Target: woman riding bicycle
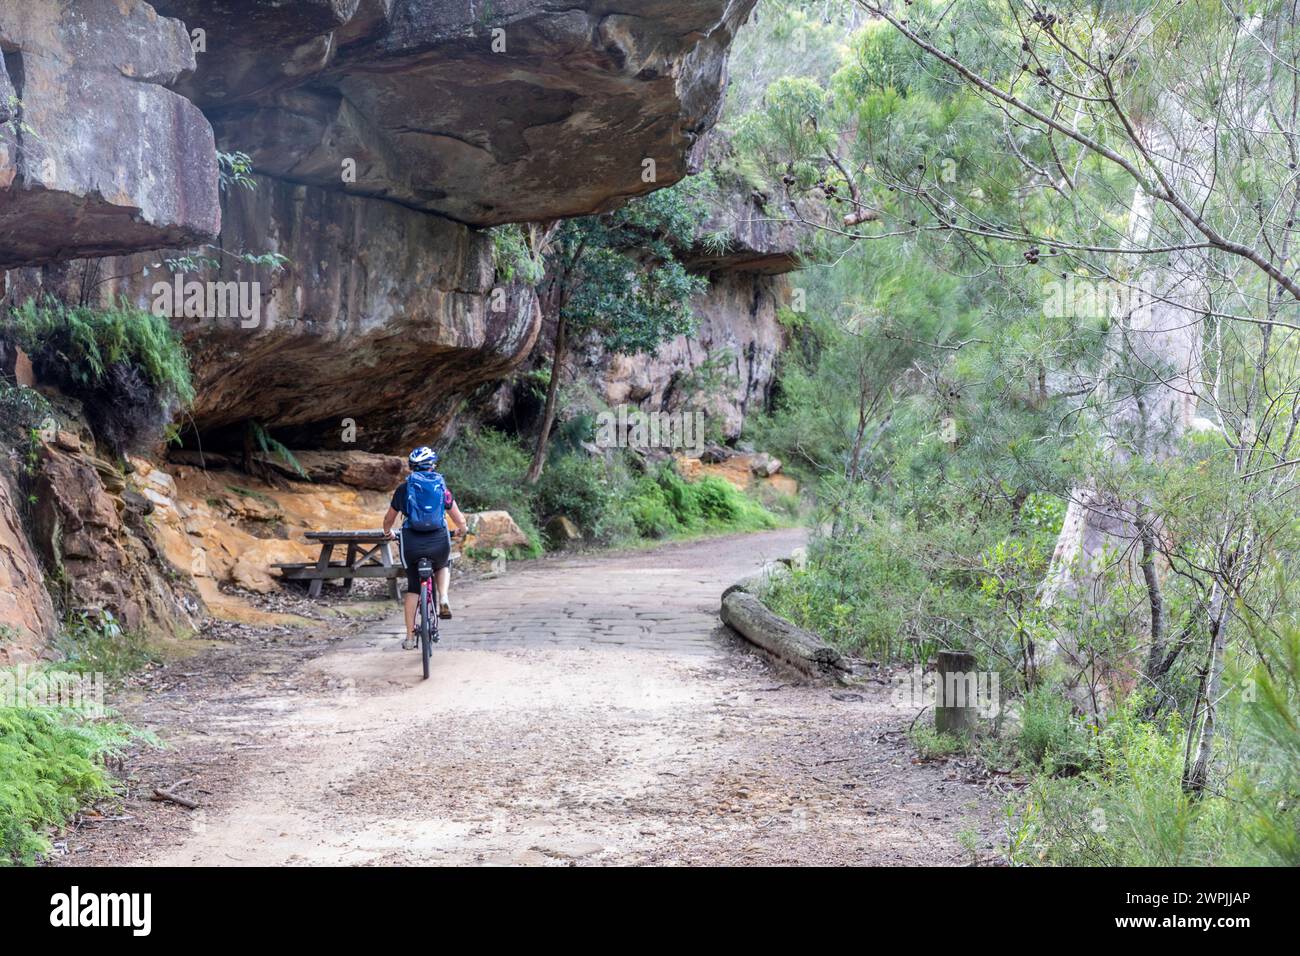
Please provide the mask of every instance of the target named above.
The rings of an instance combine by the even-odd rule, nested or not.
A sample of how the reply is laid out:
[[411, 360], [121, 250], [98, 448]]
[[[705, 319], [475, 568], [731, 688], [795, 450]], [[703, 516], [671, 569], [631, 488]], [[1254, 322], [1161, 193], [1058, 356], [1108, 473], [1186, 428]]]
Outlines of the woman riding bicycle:
[[399, 514], [405, 517], [400, 536], [400, 550], [407, 577], [407, 589], [404, 602], [406, 628], [403, 649], [416, 647], [415, 621], [420, 584], [418, 566], [420, 558], [429, 558], [436, 573], [435, 581], [440, 619], [452, 618], [449, 600], [450, 572], [450, 534], [445, 517], [449, 516], [463, 536], [469, 525], [441, 475], [434, 470], [438, 460], [437, 453], [427, 446], [422, 446], [409, 453], [408, 462], [412, 474], [394, 491], [382, 528], [388, 537], [396, 537], [392, 530]]

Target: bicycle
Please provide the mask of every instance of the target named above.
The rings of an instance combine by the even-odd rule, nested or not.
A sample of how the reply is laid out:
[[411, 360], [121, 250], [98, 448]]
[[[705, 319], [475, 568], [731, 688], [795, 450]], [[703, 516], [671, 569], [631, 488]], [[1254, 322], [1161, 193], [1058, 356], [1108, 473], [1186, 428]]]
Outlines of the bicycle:
[[[420, 590], [417, 608], [419, 637], [419, 645], [422, 654], [423, 678], [427, 680], [430, 674], [432, 644], [440, 642], [437, 605], [436, 579], [432, 567], [432, 560], [426, 557], [418, 559], [417, 570], [420, 582]], [[455, 534], [449, 532], [449, 543], [455, 541]]]
[[436, 592], [431, 558], [420, 558], [417, 566], [420, 582], [420, 589], [417, 609], [419, 621], [419, 643], [422, 655], [423, 679], [427, 680], [430, 674], [432, 644], [439, 642], [438, 619], [435, 606]]

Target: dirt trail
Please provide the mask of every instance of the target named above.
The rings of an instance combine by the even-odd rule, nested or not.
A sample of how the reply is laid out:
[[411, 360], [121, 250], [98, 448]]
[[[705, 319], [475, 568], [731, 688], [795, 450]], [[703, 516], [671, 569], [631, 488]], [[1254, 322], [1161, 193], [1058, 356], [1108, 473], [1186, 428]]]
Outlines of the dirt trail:
[[204, 806], [198, 811], [140, 800], [129, 807], [130, 822], [89, 827], [69, 837], [67, 861], [158, 864], [693, 863], [964, 863], [972, 854], [959, 846], [958, 832], [980, 833], [978, 855], [992, 860], [995, 799], [982, 787], [961, 782], [959, 767], [915, 764], [902, 733], [916, 712], [890, 705], [890, 688], [881, 680], [852, 691], [798, 685], [717, 625], [718, 598], [723, 586], [800, 543], [801, 532], [783, 531], [669, 546], [653, 551], [520, 563], [500, 577], [462, 585], [429, 681], [421, 681], [418, 654], [398, 648], [399, 621], [351, 626], [350, 634], [304, 661], [301, 637], [223, 652], [229, 663], [205, 677], [203, 660], [187, 662], [161, 692], [127, 708], [129, 717], [145, 713], [173, 745], [166, 756], [134, 767], [141, 790], [187, 775]]

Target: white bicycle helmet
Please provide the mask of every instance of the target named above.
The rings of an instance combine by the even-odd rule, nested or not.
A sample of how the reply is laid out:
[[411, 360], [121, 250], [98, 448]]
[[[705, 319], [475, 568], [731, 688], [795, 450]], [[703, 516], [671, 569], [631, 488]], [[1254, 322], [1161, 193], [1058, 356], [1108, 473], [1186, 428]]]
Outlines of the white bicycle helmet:
[[416, 471], [431, 470], [436, 466], [438, 459], [437, 453], [428, 446], [420, 446], [412, 451], [408, 457], [408, 462], [411, 469]]

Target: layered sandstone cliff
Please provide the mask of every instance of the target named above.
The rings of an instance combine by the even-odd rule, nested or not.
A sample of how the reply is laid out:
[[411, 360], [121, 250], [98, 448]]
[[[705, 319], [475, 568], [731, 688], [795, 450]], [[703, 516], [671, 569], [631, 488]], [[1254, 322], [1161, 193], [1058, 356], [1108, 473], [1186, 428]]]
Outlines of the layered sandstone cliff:
[[682, 256], [689, 269], [709, 277], [709, 288], [691, 302], [697, 326], [692, 335], [676, 337], [651, 354], [613, 355], [594, 344], [580, 362], [579, 373], [592, 382], [598, 395], [609, 405], [631, 404], [645, 411], [701, 411], [705, 416], [706, 431], [713, 437], [731, 440], [739, 437], [747, 415], [767, 408], [776, 375], [777, 358], [785, 343], [785, 332], [778, 319], [778, 310], [790, 304], [790, 286], [785, 275], [798, 267], [797, 240], [791, 212], [739, 182], [723, 182], [710, 196], [710, 207], [696, 245]]
[[[171, 315], [192, 353], [198, 394], [186, 426], [218, 442], [257, 422], [296, 447], [390, 448], [436, 437], [465, 395], [517, 367], [529, 354], [541, 322], [531, 291], [499, 282], [485, 226], [595, 212], [685, 176], [717, 114], [729, 43], [755, 0], [648, 0], [629, 10], [600, 0], [307, 0], [290, 4], [274, 0], [0, 0], [0, 261], [3, 309], [44, 292], [94, 305], [123, 295], [145, 308], [158, 307], [158, 282], [237, 283], [236, 299], [256, 306], [233, 314]], [[93, 447], [74, 451], [46, 441], [21, 490], [9, 482], [0, 501], [0, 526], [17, 530], [3, 538], [0, 577], [19, 591], [0, 610], [42, 632], [53, 626], [48, 597], [32, 575], [32, 554], [43, 553], [47, 574], [65, 567], [85, 581], [84, 595], [132, 622], [188, 616], [186, 589], [169, 593], [136, 493], [118, 467], [97, 468]], [[255, 167], [255, 188], [219, 187], [217, 151], [248, 153]], [[19, 518], [19, 495], [46, 494], [35, 528]]]

